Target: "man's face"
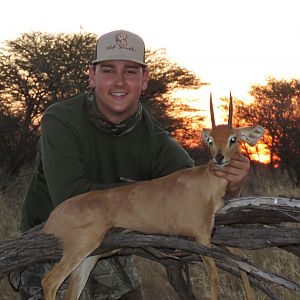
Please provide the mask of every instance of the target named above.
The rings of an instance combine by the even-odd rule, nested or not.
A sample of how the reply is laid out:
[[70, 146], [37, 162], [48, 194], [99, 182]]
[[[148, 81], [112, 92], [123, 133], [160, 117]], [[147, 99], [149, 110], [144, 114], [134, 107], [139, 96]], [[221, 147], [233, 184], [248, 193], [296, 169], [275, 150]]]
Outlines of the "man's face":
[[147, 87], [149, 76], [149, 72], [147, 69], [143, 70], [142, 66], [134, 62], [118, 60], [112, 60], [99, 63], [94, 68], [90, 68], [89, 78], [91, 87], [95, 89], [95, 96], [97, 105], [99, 109], [106, 118], [112, 122], [117, 124], [133, 115], [137, 111], [139, 99], [142, 91], [144, 91]]

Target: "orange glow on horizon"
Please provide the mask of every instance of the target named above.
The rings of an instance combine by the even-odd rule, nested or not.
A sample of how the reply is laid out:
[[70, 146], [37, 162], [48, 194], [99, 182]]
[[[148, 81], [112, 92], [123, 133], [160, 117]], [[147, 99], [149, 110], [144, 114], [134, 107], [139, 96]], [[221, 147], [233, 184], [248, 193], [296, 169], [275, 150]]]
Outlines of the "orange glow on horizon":
[[[200, 98], [199, 90], [175, 90], [170, 96], [168, 100], [170, 107], [168, 114], [181, 120], [184, 126], [175, 130], [173, 134], [176, 139], [185, 147], [192, 148], [202, 147], [201, 142], [200, 133], [203, 127], [211, 128], [210, 122], [209, 103], [208, 99], [203, 100], [203, 96]], [[267, 145], [260, 142], [253, 148], [246, 144], [242, 145], [242, 153], [249, 155], [250, 159], [265, 164], [271, 163], [271, 153]], [[214, 99], [214, 111], [217, 124], [224, 124], [224, 121], [227, 117], [227, 113], [225, 113], [217, 106], [221, 104], [220, 99]], [[273, 161], [276, 161], [273, 167], [279, 167], [280, 157], [273, 157]]]
[[[270, 164], [271, 162], [271, 154], [270, 149], [266, 146], [268, 145], [261, 143], [263, 142], [258, 142], [256, 146], [252, 147], [244, 143], [244, 145], [242, 147], [242, 153], [247, 154], [248, 154], [251, 160], [259, 162], [265, 164]], [[273, 161], [276, 161], [275, 165], [274, 163], [274, 168], [279, 167], [280, 158], [276, 156], [273, 156]]]

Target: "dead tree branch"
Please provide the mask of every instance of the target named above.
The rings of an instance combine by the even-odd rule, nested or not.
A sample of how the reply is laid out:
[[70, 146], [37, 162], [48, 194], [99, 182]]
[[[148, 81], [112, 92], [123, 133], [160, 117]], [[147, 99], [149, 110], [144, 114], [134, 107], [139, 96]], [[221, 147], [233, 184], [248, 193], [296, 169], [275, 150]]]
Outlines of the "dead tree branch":
[[[188, 240], [169, 236], [147, 235], [131, 231], [119, 229], [113, 229], [106, 236], [102, 244], [94, 253], [101, 254], [116, 249], [120, 249], [117, 255], [138, 255], [159, 262], [167, 269], [168, 279], [182, 299], [189, 299], [194, 300], [195, 298], [188, 284], [183, 277], [181, 271], [184, 264], [201, 260], [200, 255], [210, 256], [215, 258], [219, 267], [238, 277], [238, 268], [247, 272], [253, 285], [264, 291], [272, 299], [279, 299], [263, 282], [271, 282], [300, 293], [300, 285], [276, 274], [271, 273], [258, 268], [245, 259], [234, 255], [224, 250], [223, 246], [251, 249], [259, 249], [269, 247], [279, 247], [300, 256], [300, 201], [296, 199], [276, 198], [260, 198], [246, 197], [229, 201], [216, 215], [215, 230], [212, 237], [212, 241], [215, 246], [211, 249]], [[37, 226], [16, 239], [0, 241], [0, 279], [12, 272], [19, 270], [34, 262], [51, 261], [58, 261], [62, 255], [62, 247], [54, 237], [39, 232], [42, 226]]]

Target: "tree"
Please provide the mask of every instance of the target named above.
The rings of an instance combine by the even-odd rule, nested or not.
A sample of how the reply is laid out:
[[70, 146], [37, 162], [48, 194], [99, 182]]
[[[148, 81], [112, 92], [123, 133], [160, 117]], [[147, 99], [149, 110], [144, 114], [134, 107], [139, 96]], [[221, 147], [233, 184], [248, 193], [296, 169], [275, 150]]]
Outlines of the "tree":
[[281, 166], [287, 170], [293, 184], [300, 185], [300, 161], [297, 159], [300, 155], [300, 129], [299, 125], [300, 111], [299, 101], [300, 97], [300, 79], [280, 80], [271, 77], [267, 79], [267, 85], [252, 85], [250, 93], [255, 100], [249, 105], [244, 104], [241, 100], [235, 104], [236, 112], [240, 119], [245, 120], [250, 123], [259, 124], [268, 130], [264, 140], [271, 152], [271, 167], [276, 154], [281, 160]]
[[192, 72], [185, 68], [180, 67], [179, 65], [170, 61], [167, 57], [166, 50], [164, 49], [159, 49], [155, 50], [146, 50], [146, 62], [150, 69], [150, 77], [148, 89], [142, 98], [143, 104], [147, 107], [149, 107], [153, 114], [165, 128], [172, 132], [182, 125], [178, 119], [170, 117], [170, 115], [166, 116], [166, 112], [173, 109], [170, 100], [170, 93], [175, 89], [185, 88], [194, 89], [199, 88], [204, 85], [206, 85], [206, 83], [201, 82], [199, 78]]
[[15, 40], [6, 42], [6, 46], [0, 51], [0, 94], [1, 100], [0, 109], [1, 119], [6, 121], [0, 123], [1, 127], [0, 132], [0, 166], [6, 177], [17, 172], [23, 164], [35, 157], [39, 125], [41, 116], [45, 109], [52, 103], [60, 99], [85, 90], [87, 85], [87, 75], [82, 71], [87, 69], [90, 60], [95, 47], [96, 36], [92, 34], [75, 34], [71, 35], [61, 34], [56, 35], [36, 32], [32, 33], [25, 33]]
[[[82, 32], [74, 34], [53, 34], [37, 32], [23, 34], [15, 40], [7, 41], [0, 51], [0, 115], [1, 119], [0, 126], [0, 169], [6, 170], [7, 174], [16, 174], [21, 166], [35, 156], [41, 116], [47, 107], [56, 101], [84, 91], [88, 89], [88, 69], [95, 52], [97, 38], [95, 34]], [[183, 87], [190, 88], [203, 85], [193, 73], [169, 61], [164, 50], [151, 51], [147, 50], [147, 62], [152, 72], [147, 92], [143, 97], [144, 104], [150, 107], [159, 120], [171, 119], [166, 113], [167, 103], [161, 100], [165, 100], [166, 94], [173, 88]], [[165, 122], [169, 125], [173, 122]]]
[[[167, 56], [165, 49], [158, 49], [156, 50], [146, 50], [146, 61], [150, 68], [150, 75], [149, 86], [145, 94], [142, 98], [142, 101], [145, 106], [150, 108], [151, 112], [162, 125], [166, 129], [189, 151], [192, 156], [198, 160], [202, 155], [199, 151], [191, 148], [189, 142], [195, 138], [195, 130], [191, 130], [191, 120], [187, 118], [179, 118], [174, 111], [181, 111], [193, 113], [196, 110], [185, 104], [178, 103], [177, 99], [172, 99], [172, 92], [176, 89], [197, 89], [208, 84], [201, 81], [194, 73], [187, 69], [182, 67], [177, 64], [170, 61]], [[201, 122], [205, 118], [198, 116], [197, 121]]]

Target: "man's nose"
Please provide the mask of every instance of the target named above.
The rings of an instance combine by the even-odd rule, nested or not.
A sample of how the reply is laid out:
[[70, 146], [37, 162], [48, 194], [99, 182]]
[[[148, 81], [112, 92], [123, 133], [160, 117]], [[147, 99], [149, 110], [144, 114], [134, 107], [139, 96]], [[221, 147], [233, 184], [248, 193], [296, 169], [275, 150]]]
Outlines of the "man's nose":
[[122, 72], [116, 72], [115, 81], [116, 84], [122, 84], [120, 85], [124, 84], [125, 80], [124, 73]]

